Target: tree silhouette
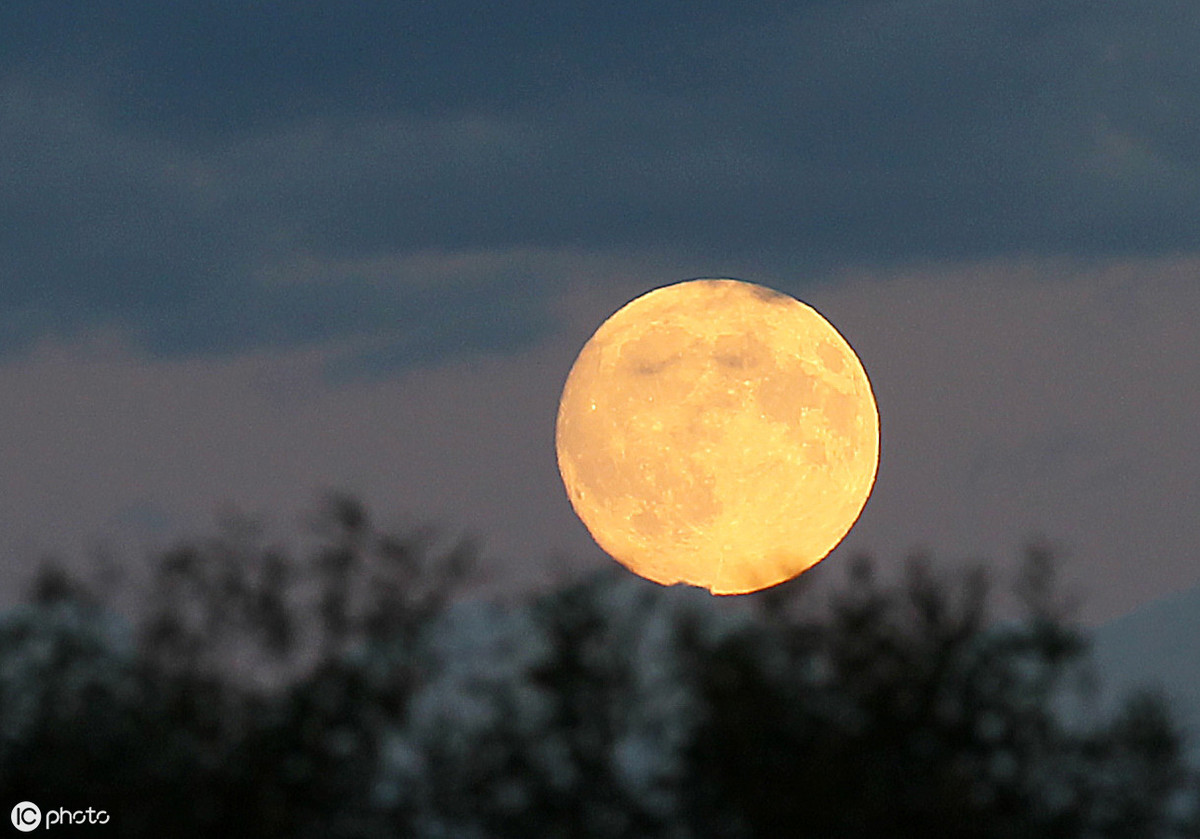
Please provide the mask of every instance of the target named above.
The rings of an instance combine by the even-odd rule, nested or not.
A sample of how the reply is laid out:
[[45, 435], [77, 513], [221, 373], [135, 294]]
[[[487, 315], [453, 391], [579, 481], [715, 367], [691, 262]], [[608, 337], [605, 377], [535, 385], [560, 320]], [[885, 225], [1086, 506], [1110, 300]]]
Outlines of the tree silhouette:
[[31, 585], [29, 601], [0, 619], [0, 799], [109, 811], [115, 831], [124, 836], [655, 837], [678, 839], [913, 837], [1200, 837], [1200, 782], [1182, 758], [1182, 734], [1162, 697], [1135, 693], [1114, 715], [1086, 714], [1087, 639], [1056, 590], [1052, 552], [1031, 546], [1016, 587], [1021, 615], [1001, 622], [990, 614], [990, 581], [982, 571], [946, 576], [926, 557], [912, 558], [899, 582], [882, 584], [868, 559], [855, 560], [847, 584], [819, 614], [785, 587], [746, 598], [716, 599], [696, 589], [658, 587], [616, 569], [507, 604], [472, 600], [462, 590], [471, 568], [472, 546], [425, 531], [383, 533], [355, 498], [334, 494], [314, 524], [319, 544], [301, 558], [265, 541], [253, 522], [230, 520], [216, 537], [181, 544], [158, 557], [140, 612], [122, 619], [107, 605], [111, 597], [54, 567], [45, 567]]

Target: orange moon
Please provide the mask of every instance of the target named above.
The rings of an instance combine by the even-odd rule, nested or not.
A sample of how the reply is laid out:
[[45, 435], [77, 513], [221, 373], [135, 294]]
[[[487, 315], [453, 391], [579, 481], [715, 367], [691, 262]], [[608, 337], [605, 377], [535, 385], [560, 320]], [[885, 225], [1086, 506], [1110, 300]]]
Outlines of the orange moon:
[[759, 285], [728, 279], [698, 279], [654, 289], [625, 305], [600, 326], [576, 358], [562, 392], [555, 431], [558, 465], [571, 504], [599, 546], [633, 572], [664, 585], [682, 582], [722, 594], [748, 593], [797, 576], [827, 556], [856, 522], [872, 490], [879, 460], [879, 415], [870, 382], [856, 353], [832, 325], [806, 303]]

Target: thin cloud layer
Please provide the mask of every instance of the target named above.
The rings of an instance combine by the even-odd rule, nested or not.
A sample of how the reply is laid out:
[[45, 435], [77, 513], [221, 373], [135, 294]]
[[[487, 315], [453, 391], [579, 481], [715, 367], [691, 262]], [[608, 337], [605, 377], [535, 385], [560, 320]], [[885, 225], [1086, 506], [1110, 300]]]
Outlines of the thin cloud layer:
[[[1200, 78], [1187, 37], [1200, 11], [1164, 0], [1112, 8], [1059, 0], [1047, 3], [873, 2], [741, 5], [721, 2], [614, 6], [582, 11], [552, 3], [350, 5], [315, 2], [290, 5], [14, 2], [0, 12], [0, 179], [7, 195], [0, 213], [0, 350], [27, 350], [39, 336], [115, 328], [152, 356], [208, 354], [362, 338], [373, 345], [361, 365], [388, 368], [480, 351], [508, 351], [548, 336], [559, 277], [495, 255], [584, 253], [607, 261], [650, 250], [744, 277], [752, 265], [781, 276], [820, 275], [847, 264], [891, 266], [928, 260], [972, 260], [1023, 254], [1094, 256], [1168, 253], [1193, 246], [1200, 144], [1187, 126], [1200, 101]], [[492, 254], [495, 277], [442, 275], [435, 287], [412, 266], [419, 255]], [[298, 263], [327, 267], [296, 283], [287, 272]], [[371, 278], [336, 266], [373, 265]]]
[[[1190, 505], [1199, 491], [1200, 455], [1193, 443], [1200, 361], [1200, 339], [1191, 325], [1200, 306], [1196, 259], [1085, 263], [1057, 261], [991, 262], [906, 273], [861, 273], [811, 289], [806, 299], [839, 326], [865, 362], [881, 410], [882, 450], [877, 485], [859, 522], [825, 567], [835, 576], [855, 552], [870, 551], [888, 563], [912, 548], [929, 547], [945, 560], [986, 559], [1002, 580], [1026, 538], [1039, 534], [1067, 548], [1068, 587], [1083, 598], [1085, 619], [1102, 621], [1150, 598], [1200, 582], [1195, 549], [1200, 533]], [[386, 520], [402, 514], [476, 532], [484, 541], [486, 582], [500, 588], [546, 584], [569, 567], [600, 567], [607, 562], [572, 512], [556, 470], [553, 439], [558, 394], [579, 347], [625, 292], [596, 294], [600, 277], [587, 277], [562, 299], [555, 315], [566, 327], [547, 341], [503, 356], [461, 358], [379, 377], [327, 381], [330, 350], [276, 350], [227, 358], [145, 360], [117, 343], [86, 346], [44, 342], [28, 358], [0, 364], [0, 435], [8, 453], [0, 478], [0, 555], [32, 560], [43, 549], [75, 556], [95, 538], [163, 544], [180, 534], [208, 532], [214, 513], [228, 503], [272, 517], [268, 523], [288, 534], [324, 488], [343, 488], [360, 494]], [[0, 590], [14, 592], [30, 568], [0, 564]], [[556, 551], [574, 559], [573, 565], [548, 559]], [[614, 266], [611, 285], [620, 286], [620, 266]]]

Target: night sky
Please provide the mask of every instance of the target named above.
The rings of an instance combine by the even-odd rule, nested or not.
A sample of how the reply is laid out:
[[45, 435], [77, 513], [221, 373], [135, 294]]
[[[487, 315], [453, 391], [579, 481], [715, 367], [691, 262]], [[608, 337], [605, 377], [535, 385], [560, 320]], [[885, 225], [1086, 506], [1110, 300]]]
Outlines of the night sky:
[[1099, 4], [1064, 0], [744, 3], [374, 2], [5, 2], [0, 8], [0, 586], [10, 601], [42, 551], [79, 555], [98, 541], [136, 552], [210, 530], [223, 509], [259, 514], [281, 535], [298, 530], [326, 488], [357, 492], [385, 524], [431, 520], [481, 537], [487, 577], [497, 585], [542, 585], [607, 562], [571, 512], [554, 466], [553, 431], [558, 392], [579, 347], [606, 316], [648, 288], [693, 277], [734, 277], [770, 285], [807, 301], [832, 321], [858, 351], [875, 386], [883, 430], [877, 487], [858, 525], [825, 565], [866, 549], [889, 563], [920, 547], [948, 560], [985, 559], [1006, 570], [1032, 535], [1066, 550], [1065, 577], [1095, 621], [1200, 582], [1200, 447], [1195, 442], [1200, 393], [1200, 133], [1199, 5], [1161, 0]]

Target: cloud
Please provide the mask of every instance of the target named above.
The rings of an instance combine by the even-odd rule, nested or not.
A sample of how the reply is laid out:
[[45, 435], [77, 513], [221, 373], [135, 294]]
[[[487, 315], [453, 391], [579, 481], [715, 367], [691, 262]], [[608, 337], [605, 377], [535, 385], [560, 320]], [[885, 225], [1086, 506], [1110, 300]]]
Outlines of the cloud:
[[[649, 274], [680, 275], [679, 266], [646, 258], [572, 280], [553, 306], [555, 328], [544, 340], [501, 355], [470, 354], [375, 375], [327, 376], [340, 348], [277, 347], [231, 356], [146, 359], [120, 343], [43, 341], [27, 357], [0, 364], [0, 430], [8, 456], [1, 475], [0, 554], [23, 562], [52, 547], [75, 553], [97, 536], [131, 537], [140, 525], [149, 543], [210, 530], [213, 515], [227, 503], [270, 516], [267, 523], [288, 534], [324, 487], [360, 492], [384, 521], [428, 520], [473, 531], [484, 538], [487, 576], [499, 588], [545, 584], [567, 567], [598, 567], [607, 562], [570, 510], [554, 463], [553, 426], [559, 392], [571, 363], [590, 332]], [[1085, 619], [1098, 620], [1197, 581], [1197, 524], [1191, 505], [1200, 488], [1194, 433], [1200, 351], [1194, 320], [1200, 306], [1195, 257], [1148, 260], [1002, 260], [929, 266], [921, 270], [856, 272], [806, 289], [804, 298], [835, 323], [863, 358], [881, 408], [881, 472], [863, 516], [826, 567], [835, 579], [848, 556], [870, 550], [887, 566], [913, 547], [929, 547], [944, 560], [986, 559], [1002, 581], [1027, 536], [1041, 533], [1067, 548], [1068, 587], [1084, 597]], [[22, 577], [28, 566], [10, 564], [0, 575]], [[481, 255], [473, 269], [487, 273], [489, 260]], [[574, 562], [547, 562], [556, 551]]]
[[[267, 346], [360, 340], [370, 344], [363, 364], [397, 367], [474, 351], [507, 351], [543, 337], [562, 275], [534, 272], [521, 254], [578, 254], [609, 263], [652, 251], [703, 274], [821, 276], [848, 265], [896, 266], [1021, 256], [1163, 255], [1191, 247], [1200, 204], [1199, 145], [1187, 126], [1200, 101], [1200, 79], [1185, 35], [1200, 12], [1160, 0], [1126, 13], [1058, 0], [1049, 3], [867, 2], [745, 6], [720, 2], [578, 10], [551, 3], [358, 6], [304, 3], [281, 10], [258, 5], [12, 3], [0, 15], [0, 100], [6, 116], [0, 135], [2, 351], [28, 350], [40, 336], [116, 328], [151, 356], [233, 353]], [[463, 255], [491, 254], [495, 276], [440, 274], [437, 289], [412, 266], [431, 253], [448, 265]], [[301, 283], [284, 276], [299, 263], [312, 268]], [[348, 269], [373, 265], [369, 280]]]
[[[358, 171], [354, 143], [338, 152], [310, 130], [230, 146], [219, 154], [196, 155], [188, 149], [124, 132], [103, 123], [84, 101], [24, 85], [7, 87], [3, 101], [11, 117], [0, 136], [9, 198], [0, 214], [6, 281], [0, 288], [4, 349], [26, 350], [45, 333], [71, 337], [95, 329], [124, 332], [140, 350], [159, 356], [239, 352], [264, 346], [309, 344], [354, 336], [382, 344], [398, 363], [418, 363], [450, 352], [512, 349], [536, 337], [546, 324], [537, 296], [545, 279], [496, 261], [491, 275], [439, 273], [437, 282], [412, 271], [417, 254], [392, 248], [380, 252], [339, 218], [340, 212], [381, 225], [379, 206], [348, 207], [348, 185], [368, 180], [370, 173]], [[379, 139], [366, 129], [360, 143], [371, 145]]]
[[1090, 262], [1029, 260], [950, 265], [904, 274], [866, 274], [815, 290], [818, 307], [846, 333], [863, 358], [880, 404], [882, 428], [881, 468], [874, 495], [851, 539], [856, 544], [927, 545], [941, 552], [998, 559], [1014, 556], [1026, 536], [1043, 534], [1069, 549], [1068, 582], [1084, 599], [1088, 616], [1117, 614], [1144, 599], [1197, 582], [1193, 528], [1187, 505], [1198, 489], [1200, 471], [1187, 438], [1199, 405], [1194, 390], [1183, 385], [1200, 375], [1200, 342], [1190, 325], [1200, 304], [1193, 277], [1200, 266], [1194, 258]]
[[[617, 3], [602, 7], [570, 6], [541, 0], [483, 5], [467, 0], [448, 0], [435, 4], [348, 4], [314, 0], [281, 6], [182, 2], [166, 6], [146, 0], [130, 0], [97, 9], [90, 3], [13, 0], [0, 14], [0, 70], [58, 76], [106, 73], [107, 113], [119, 120], [159, 130], [209, 137], [233, 131], [256, 130], [319, 115], [391, 112], [424, 115], [498, 112], [541, 107], [548, 101], [570, 100], [600, 84], [631, 83], [658, 88], [693, 87], [712, 78], [711, 67], [729, 64], [715, 47], [772, 11], [767, 3], [751, 8], [729, 2], [667, 0], [657, 4]], [[694, 61], [698, 53], [711, 56], [704, 63]]]

